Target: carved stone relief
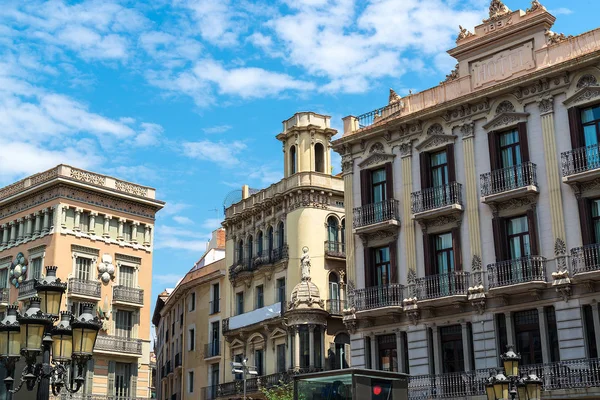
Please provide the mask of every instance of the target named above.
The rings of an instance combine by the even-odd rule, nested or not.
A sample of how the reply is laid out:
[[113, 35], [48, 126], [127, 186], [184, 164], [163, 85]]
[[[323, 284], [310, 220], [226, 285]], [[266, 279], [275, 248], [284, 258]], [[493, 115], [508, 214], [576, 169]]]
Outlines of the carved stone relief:
[[510, 101], [506, 100], [500, 103], [495, 110], [496, 114], [508, 113], [512, 113], [515, 112], [515, 107]]

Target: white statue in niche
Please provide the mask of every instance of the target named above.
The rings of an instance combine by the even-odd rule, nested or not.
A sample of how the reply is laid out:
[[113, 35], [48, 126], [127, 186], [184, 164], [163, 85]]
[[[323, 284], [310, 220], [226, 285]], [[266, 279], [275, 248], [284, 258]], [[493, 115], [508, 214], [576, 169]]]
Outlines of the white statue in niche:
[[310, 260], [310, 256], [308, 252], [309, 251], [308, 247], [304, 246], [302, 249], [303, 253], [300, 260], [301, 264], [301, 278], [303, 281], [310, 280], [310, 266], [311, 268]]

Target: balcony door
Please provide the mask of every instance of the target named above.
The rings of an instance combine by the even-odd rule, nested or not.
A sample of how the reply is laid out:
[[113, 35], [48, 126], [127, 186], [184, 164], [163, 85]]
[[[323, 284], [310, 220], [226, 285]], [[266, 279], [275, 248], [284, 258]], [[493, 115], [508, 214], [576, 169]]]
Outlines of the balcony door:
[[338, 244], [338, 221], [334, 216], [330, 216], [327, 221], [327, 229], [328, 251], [335, 252], [339, 250], [337, 248]]
[[591, 200], [591, 210], [592, 222], [594, 241], [595, 244], [600, 244], [600, 199]]
[[462, 329], [461, 325], [453, 325], [453, 326], [440, 327], [440, 333], [442, 364], [442, 373], [449, 373], [464, 372], [465, 368], [462, 334]]
[[431, 180], [433, 192], [431, 197], [425, 199], [433, 204], [427, 204], [427, 208], [438, 208], [448, 203], [447, 202], [449, 194], [448, 190], [449, 178], [448, 160], [447, 153], [445, 150], [443, 151], [431, 154], [430, 159]]
[[215, 355], [219, 354], [219, 349], [220, 343], [219, 345], [220, 335], [220, 325], [219, 321], [216, 321], [211, 323], [211, 340], [210, 344], [211, 348], [211, 355]]
[[119, 267], [119, 283], [122, 287], [123, 286], [131, 288], [134, 287], [135, 281], [135, 269], [134, 267], [124, 266], [123, 265]]
[[539, 314], [537, 309], [523, 311], [514, 313], [514, 322], [517, 352], [521, 354], [521, 364], [524, 365], [539, 364], [543, 363], [541, 341], [541, 336], [539, 324]]
[[[453, 237], [452, 232], [441, 234], [434, 236], [435, 256], [435, 261], [436, 271], [439, 281], [439, 291], [442, 296], [446, 296], [454, 292], [456, 282], [451, 274], [455, 269], [454, 260]], [[435, 287], [431, 288], [435, 290]]]
[[374, 249], [374, 281], [373, 279], [374, 286], [383, 287], [387, 286], [390, 282], [391, 275], [391, 271], [390, 254], [389, 247], [382, 247]]
[[92, 266], [92, 260], [88, 258], [78, 256], [76, 259], [76, 272], [75, 274], [77, 279], [83, 281], [87, 281], [91, 280]]
[[398, 372], [398, 365], [397, 352], [396, 337], [395, 333], [390, 335], [382, 335], [377, 337], [378, 345], [378, 370], [385, 371]]
[[600, 105], [599, 105], [581, 110], [581, 120], [585, 146], [586, 164], [588, 169], [600, 168], [600, 156], [598, 148], [600, 133]]
[[340, 314], [341, 310], [340, 304], [339, 302], [340, 298], [340, 294], [339, 281], [337, 274], [333, 273], [329, 273], [329, 298], [330, 302], [331, 312], [336, 314]]
[[507, 230], [508, 252], [510, 259], [514, 261], [510, 273], [513, 282], [521, 282], [527, 274], [529, 262], [529, 257], [531, 254], [531, 250], [529, 228], [528, 220], [526, 216], [522, 216], [507, 220]]
[[[132, 394], [130, 389], [130, 385], [132, 378], [131, 368], [131, 364], [125, 363], [121, 363], [117, 362], [115, 366], [115, 397], [120, 398], [129, 398]], [[135, 394], [132, 395], [135, 397]]]
[[129, 311], [121, 310], [117, 310], [115, 317], [115, 335], [121, 337], [125, 338], [130, 339], [132, 335], [133, 321], [133, 312]]

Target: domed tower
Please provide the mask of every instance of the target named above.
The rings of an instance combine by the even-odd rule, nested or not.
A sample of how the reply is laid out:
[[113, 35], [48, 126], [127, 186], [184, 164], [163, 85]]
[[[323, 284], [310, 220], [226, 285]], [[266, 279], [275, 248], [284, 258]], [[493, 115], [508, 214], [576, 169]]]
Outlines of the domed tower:
[[283, 143], [284, 161], [284, 177], [286, 178], [298, 172], [315, 172], [327, 174], [331, 174], [330, 140], [332, 136], [336, 134], [336, 130], [330, 128], [330, 116], [321, 115], [311, 112], [301, 112], [296, 114], [287, 120], [283, 121], [283, 132], [277, 135], [277, 139]]

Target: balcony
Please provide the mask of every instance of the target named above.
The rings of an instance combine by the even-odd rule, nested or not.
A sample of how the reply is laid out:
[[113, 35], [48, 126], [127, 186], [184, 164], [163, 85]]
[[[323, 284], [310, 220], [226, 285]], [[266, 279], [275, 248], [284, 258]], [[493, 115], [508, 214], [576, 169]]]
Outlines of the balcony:
[[353, 224], [355, 233], [361, 233], [382, 230], [382, 229], [391, 228], [396, 229], [400, 224], [399, 212], [400, 212], [399, 202], [394, 199], [389, 199], [382, 202], [365, 205], [360, 207], [354, 208], [353, 212], [354, 216], [354, 220]]
[[176, 369], [181, 368], [182, 364], [181, 354], [179, 353], [178, 352], [175, 356], [174, 364], [175, 368]]
[[536, 163], [526, 162], [518, 165], [497, 170], [484, 174], [480, 175], [481, 195], [481, 201], [487, 204], [501, 202], [530, 195], [539, 194], [537, 179]]
[[389, 312], [391, 307], [396, 310], [400, 311], [404, 297], [404, 286], [399, 284], [391, 284], [384, 286], [377, 286], [354, 290], [354, 307], [357, 312], [366, 311], [370, 311], [370, 314], [380, 309], [382, 314]]
[[101, 353], [122, 354], [138, 356], [142, 356], [142, 344], [141, 340], [109, 335], [98, 335], [94, 350]]
[[283, 246], [270, 251], [266, 251], [264, 255], [258, 255], [251, 258], [245, 258], [237, 261], [232, 265], [230, 266], [229, 271], [230, 278], [234, 278], [237, 276], [246, 272], [252, 272], [260, 267], [275, 264], [288, 259], [288, 245], [284, 244]]
[[5, 306], [9, 304], [9, 288], [1, 288], [0, 291], [0, 304], [1, 306]]
[[570, 184], [583, 182], [600, 177], [600, 153], [599, 144], [589, 146], [575, 149], [561, 153], [561, 158], [563, 182]]
[[19, 285], [18, 292], [18, 300], [21, 301], [37, 295], [37, 292], [34, 286], [35, 282], [32, 278], [23, 282]]
[[546, 258], [539, 256], [527, 256], [527, 257], [490, 264], [487, 267], [489, 287], [490, 292], [501, 290], [506, 293], [527, 291], [538, 288], [539, 289], [546, 287], [546, 273], [545, 269], [546, 263]]
[[455, 182], [422, 190], [411, 194], [411, 207], [414, 220], [420, 220], [434, 218], [441, 216], [448, 215], [463, 211], [462, 200], [462, 184]]
[[341, 316], [343, 312], [347, 305], [345, 300], [335, 299], [331, 300], [331, 299], [326, 301], [326, 310], [332, 315]]
[[68, 294], [71, 296], [81, 297], [89, 299], [100, 300], [101, 298], [101, 285], [100, 281], [85, 280], [81, 279], [73, 278], [68, 279]]
[[264, 321], [279, 317], [282, 315], [282, 302], [278, 302], [271, 305], [238, 315], [223, 320], [223, 333], [245, 327], [260, 323]]
[[345, 243], [341, 242], [333, 241], [325, 241], [324, 251], [325, 257], [329, 258], [338, 259], [345, 259], [346, 257], [345, 247]]
[[416, 279], [417, 297], [420, 301], [432, 301], [436, 300], [436, 305], [441, 305], [441, 303], [449, 303], [458, 302], [466, 300], [467, 292], [469, 285], [469, 273], [462, 271], [454, 271], [449, 273], [426, 276]]
[[593, 244], [571, 249], [571, 259], [573, 276], [579, 279], [589, 279], [596, 280], [600, 279], [600, 244]]
[[130, 305], [132, 304], [137, 305], [144, 305], [144, 290], [142, 289], [124, 286], [119, 285], [113, 288], [113, 303], [124, 303]]
[[220, 341], [216, 340], [218, 341], [213, 341], [205, 344], [204, 347], [204, 358], [206, 359], [220, 356]]
[[[214, 400], [222, 397], [233, 396], [240, 397], [243, 393], [243, 382], [240, 380], [224, 383], [203, 388], [201, 400]], [[247, 379], [247, 393], [249, 394], [258, 392], [262, 388], [270, 388], [280, 386], [282, 382], [286, 383], [291, 381], [292, 378], [290, 373], [286, 372], [282, 372], [253, 378]]]

